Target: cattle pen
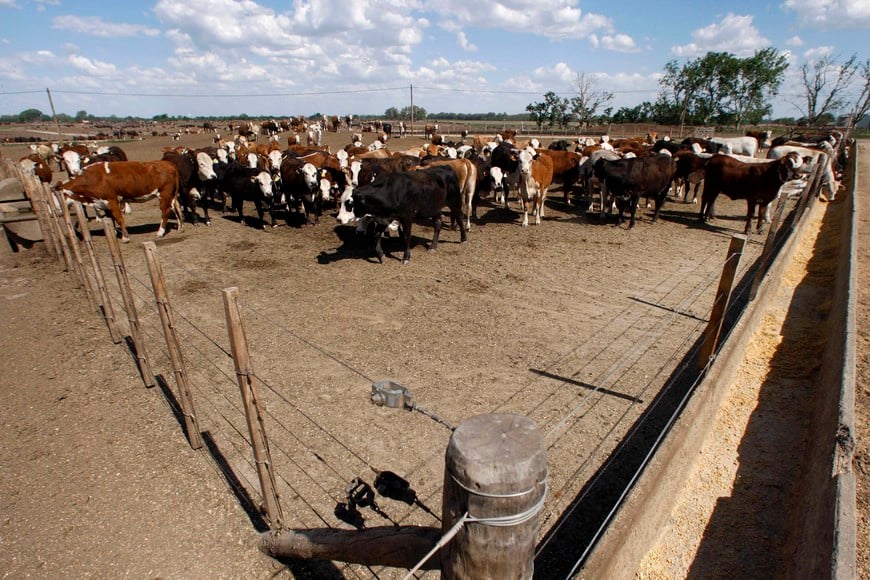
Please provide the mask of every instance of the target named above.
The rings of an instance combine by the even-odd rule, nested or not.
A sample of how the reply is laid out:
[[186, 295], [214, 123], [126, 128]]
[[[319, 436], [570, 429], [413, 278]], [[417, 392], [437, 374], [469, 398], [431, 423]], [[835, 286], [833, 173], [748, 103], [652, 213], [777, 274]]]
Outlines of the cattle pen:
[[[440, 526], [445, 449], [453, 427], [483, 413], [515, 413], [531, 418], [543, 432], [549, 461], [549, 492], [540, 516], [535, 571], [543, 577], [565, 577], [576, 570], [602, 535], [619, 501], [644, 466], [623, 458], [643, 458], [698, 380], [697, 353], [709, 335], [709, 319], [724, 266], [734, 265], [735, 295], [729, 300], [724, 336], [748, 303], [757, 273], [768, 266], [761, 253], [780, 248], [812, 196], [784, 200], [780, 238], [750, 235], [737, 256], [728, 249], [742, 225], [742, 203], [722, 203], [714, 227], [697, 226], [694, 206], [670, 201], [657, 225], [644, 220], [632, 232], [602, 224], [567, 207], [556, 206], [539, 228], [522, 229], [509, 214], [493, 207], [472, 230], [470, 244], [460, 245], [450, 231], [436, 253], [424, 254], [418, 238], [413, 263], [403, 269], [393, 260], [382, 266], [367, 261], [344, 229], [325, 224], [309, 229], [280, 228], [266, 233], [233, 219], [173, 232], [155, 246], [170, 297], [160, 299], [139, 242], [120, 248], [152, 375], [192, 441], [201, 433], [203, 457], [214, 465], [250, 515], [254, 528], [263, 532], [271, 525], [255, 459], [227, 333], [223, 290], [238, 288], [268, 440], [283, 526], [295, 528], [353, 528], [400, 525]], [[347, 488], [356, 479], [369, 483], [386, 470], [401, 475], [415, 490], [415, 503], [378, 498], [377, 509], [348, 510]], [[116, 270], [100, 227], [94, 228], [95, 258], [106, 278], [104, 301], [114, 305], [121, 336], [133, 334], [122, 312], [122, 289], [109, 274]], [[371, 385], [389, 379], [410, 389], [419, 408], [410, 412], [371, 404]], [[323, 561], [314, 573], [349, 577], [402, 577], [402, 570]], [[75, 267], [77, 240], [66, 232], [66, 265], [95, 296], [100, 293], [99, 268]], [[185, 370], [179, 371], [161, 319], [160, 306], [170, 300]], [[133, 215], [131, 233], [144, 240], [153, 232], [153, 212], [146, 208]], [[178, 381], [184, 375], [198, 425], [191, 427]], [[64, 238], [57, 237], [56, 252], [63, 256]], [[578, 558], [565, 558], [566, 545]], [[85, 264], [88, 248], [78, 249]]]

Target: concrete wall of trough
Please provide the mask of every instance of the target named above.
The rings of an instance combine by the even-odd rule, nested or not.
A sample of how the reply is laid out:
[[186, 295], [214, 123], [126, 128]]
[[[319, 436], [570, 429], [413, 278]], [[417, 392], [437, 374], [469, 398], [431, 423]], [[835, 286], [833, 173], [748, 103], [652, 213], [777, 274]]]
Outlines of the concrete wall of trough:
[[[848, 240], [841, 252], [834, 299], [830, 316], [832, 333], [828, 344], [818, 390], [816, 420], [812, 467], [802, 484], [801, 525], [786, 548], [792, 556], [788, 577], [826, 578], [854, 578], [855, 554], [855, 480], [851, 465], [854, 431], [856, 252], [855, 234], [856, 226], [855, 185], [857, 181], [857, 154], [852, 156], [852, 189], [844, 194], [850, 216], [844, 225], [843, 238]], [[767, 281], [780, 279], [792, 259], [799, 240], [805, 236], [813, 214], [823, 210], [823, 205], [815, 202], [810, 205], [768, 272], [755, 300], [749, 304], [682, 413], [624, 502], [614, 520], [591, 553], [580, 573], [581, 578], [633, 578], [636, 567], [655, 541], [692, 466], [699, 444], [708, 435], [715, 416], [742, 361], [746, 344], [761, 322], [763, 313], [777, 292], [777, 284]]]

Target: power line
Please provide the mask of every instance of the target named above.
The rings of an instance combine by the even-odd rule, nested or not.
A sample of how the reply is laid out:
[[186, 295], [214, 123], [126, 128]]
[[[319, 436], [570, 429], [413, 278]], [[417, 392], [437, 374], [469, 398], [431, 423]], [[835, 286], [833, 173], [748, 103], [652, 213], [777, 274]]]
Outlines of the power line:
[[[100, 96], [156, 97], [175, 98], [244, 98], [267, 97], [310, 96], [317, 96], [343, 94], [386, 92], [404, 90], [408, 87], [388, 87], [384, 88], [358, 89], [300, 92], [260, 93], [226, 93], [222, 94], [216, 93], [205, 94], [181, 93], [138, 93], [95, 91], [54, 90], [54, 93], [61, 94]], [[1, 94], [12, 94], [10, 93], [0, 93]]]

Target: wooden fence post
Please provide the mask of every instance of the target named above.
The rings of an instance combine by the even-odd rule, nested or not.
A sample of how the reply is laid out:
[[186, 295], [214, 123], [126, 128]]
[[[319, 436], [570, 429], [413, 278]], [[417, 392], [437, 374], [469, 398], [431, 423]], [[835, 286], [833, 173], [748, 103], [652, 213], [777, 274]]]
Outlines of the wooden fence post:
[[[756, 298], [760, 286], [769, 266], [769, 261], [773, 251], [775, 242], [777, 236], [788, 197], [787, 195], [780, 195], [776, 208], [774, 212], [762, 252], [758, 260], [759, 266], [752, 283], [749, 295], [749, 300], [752, 301]], [[810, 179], [807, 184], [807, 188], [812, 186], [813, 179]], [[798, 215], [796, 205], [795, 216], [796, 220]], [[803, 191], [801, 197], [807, 192]]]
[[89, 276], [85, 268], [78, 241], [76, 237], [67, 203], [61, 203], [61, 208], [65, 224], [65, 229], [68, 243], [72, 251], [74, 270], [79, 277], [81, 283], [84, 287], [89, 302], [93, 311], [99, 312], [100, 308], [95, 297], [95, 293]]
[[57, 221], [53, 203], [50, 200], [50, 192], [51, 190], [49, 184], [39, 184], [35, 192], [36, 202], [43, 207], [43, 215], [47, 229], [44, 233], [47, 237], [47, 243], [50, 243], [53, 249], [55, 257], [59, 260], [63, 259], [63, 255], [58, 235]]
[[704, 340], [699, 351], [696, 363], [697, 370], [703, 370], [707, 365], [716, 349], [727, 309], [730, 301], [734, 280], [747, 239], [746, 235], [738, 234], [732, 236], [710, 317], [703, 334]]
[[66, 234], [66, 229], [61, 223], [58, 213], [60, 205], [63, 203], [62, 196], [49, 189], [46, 193], [48, 203], [50, 210], [50, 220], [52, 227], [63, 257], [64, 265], [66, 269], [78, 284], [78, 279], [74, 271], [74, 265]]
[[143, 246], [158, 310], [160, 315], [169, 354], [177, 384], [179, 397], [189, 441], [192, 448], [197, 449], [202, 448], [202, 441], [187, 377], [187, 373], [179, 343], [175, 324], [161, 267], [156, 252], [156, 245], [152, 242], [145, 242]]
[[266, 514], [272, 528], [283, 528], [283, 516], [278, 495], [275, 477], [265, 429], [263, 410], [258, 385], [255, 380], [252, 362], [249, 354], [246, 335], [239, 303], [238, 287], [231, 287], [222, 291], [226, 315], [228, 331], [234, 363], [252, 444], [258, 476], [261, 486]]
[[73, 207], [82, 235], [85, 248], [89, 258], [96, 282], [98, 293], [97, 295], [103, 316], [108, 328], [112, 340], [114, 344], [119, 344], [122, 338], [116, 324], [115, 313], [107, 290], [103, 273], [95, 252], [89, 226], [80, 203], [74, 202]]
[[447, 532], [462, 520], [466, 520], [451, 541], [441, 548], [441, 578], [467, 580], [482, 578], [517, 579], [532, 579], [538, 517], [546, 496], [547, 468], [546, 450], [542, 435], [533, 421], [525, 416], [510, 414], [490, 414], [473, 417], [460, 424], [452, 434], [446, 454], [442, 515], [443, 531]]
[[[824, 172], [822, 168], [825, 163], [830, 163], [826, 154], [822, 153], [819, 157], [807, 185], [802, 194], [797, 204], [794, 214], [795, 216], [791, 223], [791, 229], [795, 228], [811, 199], [817, 197], [822, 177]], [[822, 161], [822, 157], [824, 157], [824, 163]]]
[[57, 248], [54, 244], [44, 207], [42, 203], [39, 195], [42, 190], [40, 181], [35, 176], [26, 174], [18, 164], [13, 164], [14, 171], [17, 175], [39, 224], [48, 253], [53, 257], [57, 256], [56, 252]]
[[125, 310], [128, 318], [131, 337], [139, 370], [146, 387], [154, 387], [154, 376], [149, 363], [139, 327], [138, 313], [135, 304], [126, 269], [114, 229], [110, 218], [101, 219], [103, 226]]

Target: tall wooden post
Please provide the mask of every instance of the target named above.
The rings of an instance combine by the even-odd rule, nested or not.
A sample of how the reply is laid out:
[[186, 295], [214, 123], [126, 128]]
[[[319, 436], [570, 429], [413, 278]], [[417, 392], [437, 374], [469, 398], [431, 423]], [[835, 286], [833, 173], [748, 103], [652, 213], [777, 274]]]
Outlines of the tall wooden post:
[[117, 327], [114, 311], [109, 294], [107, 290], [103, 273], [95, 252], [89, 226], [80, 203], [76, 202], [72, 205], [82, 234], [84, 246], [88, 255], [94, 275], [98, 292], [97, 297], [112, 340], [114, 344], [120, 343], [122, 338]]
[[758, 260], [759, 267], [756, 273], [750, 290], [749, 299], [751, 301], [755, 299], [763, 279], [767, 271], [777, 235], [788, 196], [786, 195], [781, 195], [776, 206], [762, 252]]
[[73, 227], [67, 203], [60, 203], [63, 216], [67, 240], [72, 252], [73, 262], [73, 270], [78, 276], [82, 285], [84, 286], [87, 297], [93, 311], [99, 312], [100, 310], [90, 278], [85, 268], [79, 245]]
[[54, 105], [52, 96], [50, 92], [49, 88], [45, 88], [47, 93], [54, 121], [55, 121], [59, 144], [62, 140], [62, 135], [58, 119], [57, 118]]
[[66, 229], [58, 215], [58, 211], [65, 201], [62, 195], [52, 191], [47, 191], [48, 201], [51, 208], [51, 219], [64, 261], [65, 268], [78, 284], [78, 279], [75, 272], [75, 267], [68, 241], [66, 233]]
[[56, 257], [57, 248], [51, 235], [50, 226], [47, 221], [48, 217], [45, 214], [45, 208], [42, 202], [40, 194], [42, 190], [39, 180], [35, 176], [26, 174], [19, 165], [7, 160], [13, 169], [13, 173], [16, 174], [23, 187], [26, 196], [31, 205], [32, 210], [37, 219], [49, 255]]
[[111, 256], [122, 299], [129, 323], [130, 334], [134, 349], [138, 367], [144, 383], [148, 387], [154, 387], [154, 376], [149, 363], [139, 327], [139, 319], [123, 258], [111, 219], [106, 217], [102, 222], [105, 235]]
[[469, 580], [483, 578], [514, 579], [532, 579], [538, 516], [545, 500], [548, 471], [543, 437], [534, 422], [525, 416], [509, 414], [490, 414], [470, 418], [459, 425], [451, 437], [446, 456], [442, 518], [443, 531], [451, 530], [462, 518], [466, 520], [451, 541], [441, 548], [441, 578]]
[[173, 315], [171, 309], [161, 266], [158, 259], [154, 242], [145, 242], [143, 246], [158, 310], [160, 315], [171, 363], [172, 363], [189, 442], [193, 450], [203, 447], [188, 380], [186, 368], [180, 347]]
[[255, 379], [239, 302], [238, 288], [232, 287], [222, 291], [225, 308], [229, 338], [240, 390], [243, 402], [259, 480], [267, 516], [272, 528], [283, 528], [283, 516], [277, 491], [277, 487], [265, 429], [262, 405], [258, 385]]
[[55, 254], [60, 260], [63, 255], [58, 233], [56, 208], [53, 202], [54, 197], [51, 192], [51, 187], [47, 184], [41, 184], [36, 192], [36, 196], [44, 208], [44, 214], [48, 227], [51, 243], [55, 249]]
[[413, 84], [410, 84], [410, 130], [412, 138], [414, 134], [414, 130], [415, 114], [414, 107], [413, 88]]
[[696, 363], [697, 370], [705, 369], [716, 349], [727, 309], [729, 305], [735, 277], [745, 245], [747, 239], [745, 235], [738, 234], [732, 236], [710, 317], [707, 325], [703, 334], [704, 340], [699, 351]]

